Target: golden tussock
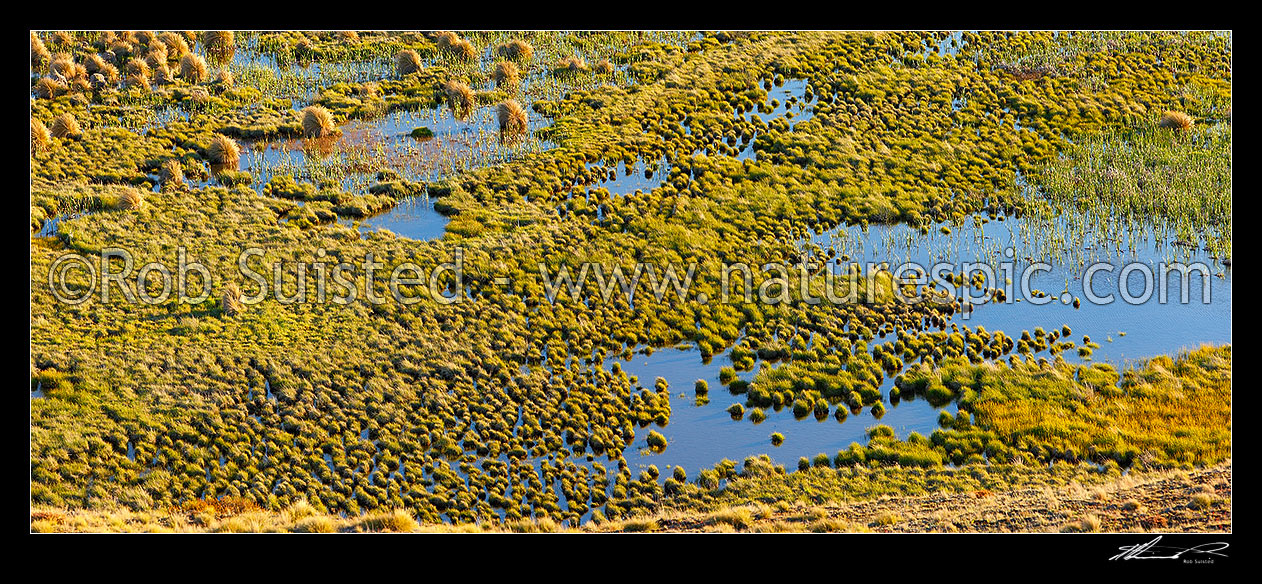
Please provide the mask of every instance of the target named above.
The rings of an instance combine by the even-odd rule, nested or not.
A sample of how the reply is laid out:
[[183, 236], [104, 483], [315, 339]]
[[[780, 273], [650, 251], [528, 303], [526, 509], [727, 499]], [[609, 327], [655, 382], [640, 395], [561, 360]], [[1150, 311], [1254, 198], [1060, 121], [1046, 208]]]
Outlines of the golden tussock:
[[44, 77], [35, 83], [35, 91], [38, 96], [42, 98], [49, 99], [54, 98], [65, 93], [68, 89], [67, 84], [51, 77]]
[[169, 185], [178, 185], [182, 184], [184, 179], [183, 168], [179, 161], [174, 159], [168, 159], [162, 163], [159, 169], [159, 176], [164, 186]]
[[501, 58], [513, 61], [525, 61], [530, 60], [533, 56], [533, 49], [531, 45], [522, 40], [516, 39], [497, 46], [495, 52]]
[[224, 288], [221, 301], [223, 312], [225, 316], [232, 317], [242, 313], [245, 309], [245, 305], [241, 298], [242, 294], [240, 289], [237, 284], [229, 282]]
[[35, 32], [30, 32], [31, 58], [31, 63], [33, 67], [40, 67], [43, 63], [51, 61], [51, 55], [43, 42]]
[[201, 38], [201, 42], [207, 53], [209, 55], [218, 60], [225, 60], [230, 57], [235, 51], [235, 39], [233, 31], [204, 31]]
[[181, 58], [180, 65], [180, 76], [190, 83], [201, 83], [206, 80], [208, 73], [207, 65], [204, 59], [199, 55], [192, 53], [188, 53]]
[[493, 78], [497, 88], [501, 88], [515, 91], [520, 81], [520, 74], [518, 69], [515, 64], [510, 61], [501, 61], [496, 64], [493, 74]]
[[475, 106], [475, 92], [466, 84], [458, 81], [452, 80], [445, 83], [443, 87], [448, 105], [451, 109], [454, 115], [459, 119], [464, 120], [471, 114]]
[[128, 75], [141, 75], [147, 78], [151, 76], [151, 68], [147, 62], [138, 58], [133, 58], [127, 61], [125, 69]]
[[498, 104], [497, 109], [498, 123], [501, 139], [520, 136], [526, 134], [528, 130], [528, 120], [526, 112], [516, 100], [509, 100]]
[[1157, 123], [1160, 127], [1178, 130], [1189, 130], [1194, 124], [1194, 119], [1186, 113], [1173, 111], [1166, 111]]
[[302, 122], [304, 137], [309, 138], [322, 138], [334, 135], [337, 131], [336, 124], [332, 114], [326, 108], [316, 105], [306, 107], [302, 111]]
[[405, 49], [397, 54], [395, 58], [395, 63], [396, 73], [400, 76], [407, 75], [419, 71], [422, 67], [421, 59], [415, 50]]
[[173, 59], [179, 59], [189, 52], [189, 46], [186, 40], [180, 35], [176, 33], [168, 31], [160, 34], [159, 38], [165, 46], [169, 57]]
[[240, 152], [240, 148], [236, 141], [221, 134], [216, 134], [214, 138], [207, 149], [207, 155], [209, 159], [213, 164], [224, 165], [235, 165], [239, 162]]
[[143, 192], [137, 189], [130, 188], [125, 190], [120, 194], [116, 204], [117, 209], [127, 211], [134, 210], [138, 210], [142, 208], [144, 203], [144, 197]]
[[36, 119], [31, 118], [31, 153], [34, 155], [39, 152], [46, 151], [50, 142], [50, 132], [43, 123]]
[[51, 135], [58, 138], [77, 137], [81, 135], [81, 131], [80, 126], [75, 118], [69, 113], [62, 113], [54, 119], [51, 129]]

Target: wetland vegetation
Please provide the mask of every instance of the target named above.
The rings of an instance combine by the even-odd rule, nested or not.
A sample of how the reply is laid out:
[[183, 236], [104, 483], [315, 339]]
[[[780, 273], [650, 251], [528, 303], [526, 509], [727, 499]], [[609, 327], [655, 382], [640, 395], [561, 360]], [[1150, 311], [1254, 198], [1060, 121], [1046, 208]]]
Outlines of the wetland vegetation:
[[[30, 34], [31, 527], [40, 531], [780, 530], [787, 531], [994, 529], [982, 519], [927, 519], [905, 509], [864, 507], [892, 497], [973, 496], [982, 491], [1031, 505], [1025, 490], [1106, 488], [1146, 502], [1130, 520], [1091, 508], [1019, 529], [1149, 529], [1171, 520], [1192, 530], [1230, 529], [1231, 426], [1231, 37], [1229, 33], [875, 32], [404, 32], [45, 31]], [[1046, 258], [1067, 272], [1100, 257], [1193, 258], [1211, 263], [1217, 313], [1194, 329], [1194, 313], [1162, 322], [1162, 307], [1110, 306], [1110, 317], [1068, 327], [1069, 304], [1047, 311], [1027, 303], [899, 302], [889, 268], [845, 265], [878, 249], [888, 263], [926, 243], [934, 254], [984, 239], [996, 225], [1008, 225], [1018, 257]], [[823, 266], [788, 273], [787, 302], [702, 302], [724, 296], [718, 269], [699, 270], [686, 298], [644, 294], [604, 303], [596, 281], [550, 300], [539, 267], [764, 264], [806, 259]], [[97, 259], [110, 248], [126, 248], [140, 265], [188, 257], [212, 273], [203, 301], [62, 303], [49, 274], [68, 253]], [[390, 292], [362, 276], [365, 258], [430, 267], [448, 262], [463, 253], [462, 303], [419, 295], [406, 304], [291, 302], [302, 264], [348, 262], [360, 294]], [[278, 295], [244, 303], [260, 290], [237, 266], [246, 247], [279, 271]], [[1164, 517], [1141, 487], [1212, 484], [1192, 505], [1182, 490]], [[834, 279], [864, 284], [857, 302], [813, 302]], [[1175, 328], [1155, 351], [1118, 353], [1156, 327]], [[71, 271], [62, 288], [81, 292], [101, 283]], [[158, 296], [162, 282], [131, 278], [139, 291]], [[737, 291], [763, 288], [771, 278], [759, 271]], [[910, 287], [912, 296], [942, 295], [940, 289]]]

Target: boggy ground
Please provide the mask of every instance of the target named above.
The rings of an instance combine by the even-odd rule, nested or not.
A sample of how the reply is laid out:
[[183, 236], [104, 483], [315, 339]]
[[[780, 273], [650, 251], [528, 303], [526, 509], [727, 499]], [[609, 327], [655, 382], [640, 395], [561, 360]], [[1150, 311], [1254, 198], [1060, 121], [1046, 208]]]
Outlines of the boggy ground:
[[[1017, 187], [1018, 173], [1043, 186], [1084, 173], [1095, 184], [1140, 188], [1115, 200], [1085, 197], [1093, 210], [1129, 202], [1136, 216], [1205, 224], [1204, 237], [1229, 256], [1230, 196], [1207, 208], [1190, 193], [1176, 205], [1144, 207], [1145, 192], [1182, 192], [1171, 178], [1206, 172], [1190, 185], [1230, 179], [1229, 164], [1199, 164], [1230, 145], [1230, 37], [1205, 33], [969, 34], [960, 56], [920, 55], [944, 37], [934, 33], [706, 33], [686, 42], [576, 34], [559, 43], [529, 35], [540, 51], [517, 61], [525, 79], [556, 89], [533, 103], [528, 114], [552, 119], [544, 137], [556, 147], [426, 185], [403, 180], [379, 159], [367, 193], [277, 178], [258, 192], [240, 174], [216, 172], [225, 139], [304, 134], [294, 98], [266, 83], [181, 66], [180, 46], [213, 58], [233, 37], [211, 34], [46, 34], [32, 37], [31, 272], [31, 505], [68, 516], [161, 516], [174, 507], [201, 512], [200, 520], [173, 520], [170, 529], [212, 528], [219, 519], [199, 507], [215, 501], [243, 501], [230, 529], [266, 524], [276, 514], [339, 517], [334, 526], [422, 523], [576, 525], [588, 516], [618, 520], [678, 508], [708, 509], [742, 484], [731, 460], [710, 469], [632, 469], [622, 453], [643, 444], [646, 427], [669, 424], [671, 389], [604, 366], [607, 358], [689, 342], [705, 357], [728, 351], [736, 370], [782, 360], [784, 373], [725, 388], [731, 399], [751, 407], [808, 411], [840, 418], [912, 395], [960, 403], [961, 412], [927, 438], [874, 429], [867, 444], [805, 460], [809, 472], [776, 473], [759, 488], [788, 502], [791, 485], [836, 468], [908, 467], [941, 474], [948, 465], [1037, 467], [1058, 461], [1132, 470], [1207, 467], [1230, 458], [1230, 346], [1125, 367], [1066, 364], [1059, 354], [1092, 343], [1055, 323], [1031, 322], [1028, 331], [986, 331], [952, 323], [957, 304], [704, 304], [638, 295], [634, 305], [597, 303], [594, 281], [575, 298], [544, 300], [537, 265], [766, 263], [800, 257], [805, 236], [844, 224], [998, 221], [1050, 205]], [[419, 70], [385, 67], [374, 81], [327, 78], [309, 91], [338, 124], [395, 110], [444, 107], [449, 82], [485, 87], [493, 64], [477, 58], [512, 35], [460, 36], [411, 34], [392, 37], [299, 34], [257, 39], [260, 50], [287, 58], [343, 59], [339, 44], [364, 44], [367, 55], [419, 52]], [[390, 266], [408, 261], [429, 269], [464, 248], [470, 302], [446, 306], [429, 297], [414, 305], [284, 303], [274, 296], [239, 310], [233, 273], [246, 246], [262, 247], [267, 263], [316, 260], [359, 262], [369, 252]], [[137, 263], [174, 262], [180, 245], [215, 276], [205, 302], [62, 304], [50, 295], [47, 270], [64, 253], [98, 256], [107, 246], [131, 249]], [[1167, 164], [1142, 181], [1115, 179], [1118, 169], [1049, 167], [1077, 144], [1149, 134]], [[379, 232], [364, 235], [336, 220], [358, 218], [420, 189], [452, 220], [437, 241], [414, 241]], [[664, 158], [671, 166], [648, 191], [614, 196], [595, 185], [621, 162]], [[799, 123], [764, 119], [773, 87], [804, 78], [814, 114]], [[919, 493], [924, 475], [905, 474], [890, 483], [890, 492]], [[852, 276], [881, 283], [871, 300], [889, 299], [890, 275], [877, 270]], [[153, 110], [175, 112], [146, 132], [130, 117]], [[491, 107], [508, 94], [500, 88], [475, 91], [473, 107]], [[594, 44], [587, 61], [611, 60], [619, 79], [574, 60]], [[718, 298], [717, 270], [691, 289]], [[1163, 126], [1166, 110], [1185, 112], [1194, 123]], [[882, 381], [902, 375], [897, 396]], [[818, 260], [835, 251], [807, 249]]]

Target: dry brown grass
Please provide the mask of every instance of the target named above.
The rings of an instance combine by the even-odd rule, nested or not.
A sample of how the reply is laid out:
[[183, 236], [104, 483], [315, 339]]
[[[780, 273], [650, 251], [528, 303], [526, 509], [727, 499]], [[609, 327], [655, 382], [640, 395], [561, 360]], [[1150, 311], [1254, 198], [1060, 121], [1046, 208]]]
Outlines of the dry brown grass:
[[182, 185], [184, 178], [183, 168], [179, 161], [175, 159], [168, 159], [160, 165], [158, 174], [164, 186], [177, 186]]
[[459, 119], [464, 120], [473, 112], [476, 104], [476, 97], [474, 91], [466, 84], [462, 82], [452, 80], [445, 83], [443, 87], [447, 102], [454, 115]]
[[456, 33], [449, 31], [440, 31], [434, 34], [434, 41], [439, 50], [445, 52], [450, 50], [454, 45], [460, 41], [459, 37]]
[[467, 61], [472, 61], [478, 58], [478, 52], [471, 42], [462, 39], [456, 42], [448, 51], [456, 58]]
[[151, 68], [155, 69], [161, 66], [165, 66], [168, 62], [168, 53], [165, 46], [159, 42], [155, 42], [152, 46], [151, 44], [145, 56], [145, 61]]
[[158, 37], [167, 48], [168, 56], [172, 59], [181, 59], [185, 54], [189, 53], [189, 46], [186, 40], [181, 35], [168, 31], [160, 34]]
[[520, 73], [516, 65], [510, 61], [499, 61], [496, 66], [492, 76], [497, 88], [505, 89], [512, 92], [516, 91], [520, 82]]
[[45, 63], [51, 61], [51, 55], [46, 46], [36, 33], [32, 31], [30, 35], [31, 63], [32, 67], [40, 68]]
[[59, 115], [54, 119], [50, 132], [53, 137], [62, 138], [73, 138], [81, 135], [81, 128], [74, 116], [67, 112]]
[[125, 211], [140, 210], [144, 204], [144, 197], [143, 192], [138, 189], [133, 189], [129, 188], [120, 193], [116, 204], [117, 209]]
[[1193, 118], [1186, 113], [1173, 111], [1167, 111], [1162, 116], [1158, 122], [1159, 127], [1183, 131], [1190, 129], [1194, 124]]
[[417, 52], [411, 49], [406, 49], [399, 52], [395, 58], [396, 75], [403, 76], [420, 71], [422, 67], [422, 62]]
[[305, 107], [302, 111], [302, 122], [304, 137], [311, 138], [322, 138], [334, 135], [337, 131], [337, 127], [333, 115], [324, 107], [317, 105]]
[[66, 83], [51, 77], [44, 77], [36, 82], [34, 89], [37, 96], [46, 99], [52, 99], [65, 93], [69, 89]]
[[50, 142], [50, 132], [43, 123], [36, 119], [31, 118], [31, 151], [32, 155], [41, 152], [46, 151]]
[[515, 138], [524, 135], [528, 132], [528, 120], [526, 112], [516, 100], [508, 100], [497, 105], [497, 113], [498, 123], [501, 139]]
[[231, 57], [235, 50], [235, 34], [231, 31], [203, 31], [201, 38], [202, 45], [205, 47], [207, 53], [217, 60], [221, 61]]
[[570, 73], [582, 73], [588, 71], [589, 67], [582, 57], [572, 57], [574, 56], [561, 59], [558, 64], [558, 70]]
[[245, 309], [245, 305], [241, 298], [242, 293], [238, 285], [233, 282], [229, 282], [224, 288], [221, 300], [221, 303], [224, 315], [232, 317], [242, 313]]
[[496, 47], [495, 52], [498, 57], [512, 61], [529, 61], [533, 56], [533, 47], [525, 41], [519, 39], [515, 39]]
[[235, 140], [220, 134], [216, 134], [209, 146], [207, 150], [208, 157], [213, 164], [222, 165], [235, 165], [239, 162], [240, 154], [240, 147]]
[[128, 60], [125, 66], [125, 72], [129, 75], [141, 75], [147, 78], [151, 77], [152, 72], [150, 66], [145, 60], [138, 58], [133, 58]]
[[204, 59], [199, 55], [192, 53], [188, 53], [183, 56], [180, 61], [180, 75], [185, 81], [195, 84], [203, 83], [208, 78], [208, 68]]

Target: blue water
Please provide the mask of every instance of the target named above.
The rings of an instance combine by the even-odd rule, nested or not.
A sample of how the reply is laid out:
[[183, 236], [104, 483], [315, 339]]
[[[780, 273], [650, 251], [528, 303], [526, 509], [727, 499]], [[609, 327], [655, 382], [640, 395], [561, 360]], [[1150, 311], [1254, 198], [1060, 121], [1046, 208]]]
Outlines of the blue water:
[[[652, 388], [657, 376], [667, 380], [672, 397], [670, 422], [665, 428], [654, 425], [637, 429], [636, 440], [623, 454], [632, 469], [655, 465], [662, 469], [680, 465], [693, 477], [698, 470], [712, 467], [725, 458], [740, 462], [746, 457], [768, 454], [774, 462], [792, 470], [800, 457], [826, 453], [831, 457], [854, 442], [866, 444], [865, 430], [877, 424], [890, 425], [901, 439], [914, 431], [927, 436], [936, 429], [940, 411], [958, 412], [955, 403], [937, 409], [924, 400], [902, 400], [897, 405], [887, 402], [884, 416], [877, 420], [868, 408], [839, 422], [830, 415], [820, 421], [811, 416], [796, 421], [789, 405], [779, 411], [766, 408], [767, 419], [757, 425], [751, 422], [748, 407], [742, 420], [734, 421], [726, 410], [733, 403], [745, 403], [745, 395], [733, 395], [719, 381], [720, 368], [731, 365], [728, 350], [717, 356], [708, 364], [703, 364], [699, 352], [690, 348], [669, 348], [655, 351], [652, 355], [635, 354], [630, 362], [618, 359], [627, 375], [636, 375], [641, 386]], [[647, 448], [646, 439], [652, 429], [667, 437], [668, 447], [658, 454]], [[705, 379], [709, 386], [709, 404], [697, 406], [693, 388], [697, 379]], [[772, 367], [776, 365], [761, 361], [754, 371], [738, 372], [738, 377], [748, 381], [753, 379], [759, 367]], [[773, 432], [784, 434], [785, 442], [778, 447], [771, 444], [770, 437]], [[886, 379], [881, 388], [886, 395], [893, 386], [893, 377]]]
[[[1205, 343], [1231, 343], [1232, 270], [1205, 251], [1171, 245], [1172, 238], [1154, 237], [1137, 243], [1135, 250], [1120, 250], [1091, 238], [1061, 254], [1035, 254], [1040, 248], [1024, 219], [1008, 218], [1004, 221], [990, 221], [979, 228], [954, 226], [951, 235], [942, 234], [936, 226], [925, 235], [906, 225], [875, 225], [865, 231], [854, 225], [812, 236], [811, 240], [822, 247], [830, 245], [849, 256], [851, 262], [888, 262], [892, 271], [901, 262], [917, 262], [927, 270], [941, 260], [957, 266], [963, 262], [985, 261], [995, 267], [998, 278], [1005, 277], [998, 269], [1006, 260], [1013, 264], [1013, 290], [1006, 302], [978, 304], [973, 312], [956, 315], [953, 321], [963, 326], [1002, 330], [1013, 338], [1040, 325], [1048, 331], [1068, 323], [1078, 344], [1084, 334], [1100, 345], [1089, 359], [1122, 365], [1133, 360], [1194, 349]], [[1204, 263], [1210, 273], [1208, 303], [1202, 294], [1205, 281], [1198, 272], [1189, 273], [1189, 302], [1181, 303], [1178, 274], [1169, 275], [1166, 303], [1162, 303], [1156, 288], [1160, 262]], [[1147, 266], [1154, 275], [1151, 297], [1134, 304], [1126, 302], [1117, 282], [1123, 268], [1133, 262]], [[1020, 275], [1027, 266], [1042, 259], [1052, 266], [1049, 271], [1034, 273], [1029, 286], [1052, 296], [1052, 301], [1038, 306], [1020, 296]], [[1099, 305], [1089, 302], [1082, 281], [1087, 265], [1100, 261], [1113, 266], [1113, 271], [1093, 274], [1092, 288], [1098, 296], [1114, 295], [1112, 304]], [[1129, 293], [1141, 297], [1145, 278], [1139, 271], [1128, 274]], [[1080, 308], [1058, 301], [1067, 287], [1070, 299], [1080, 298]], [[1079, 360], [1076, 350], [1061, 354], [1069, 361]], [[1009, 261], [1003, 250], [1013, 248], [1013, 259]], [[1003, 287], [1003, 280], [989, 285]]]
[[402, 200], [389, 211], [363, 220], [359, 226], [364, 232], [384, 229], [406, 238], [418, 240], [430, 240], [440, 238], [445, 231], [449, 218], [435, 211], [433, 200], [425, 197]]

